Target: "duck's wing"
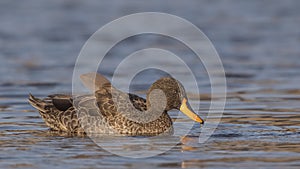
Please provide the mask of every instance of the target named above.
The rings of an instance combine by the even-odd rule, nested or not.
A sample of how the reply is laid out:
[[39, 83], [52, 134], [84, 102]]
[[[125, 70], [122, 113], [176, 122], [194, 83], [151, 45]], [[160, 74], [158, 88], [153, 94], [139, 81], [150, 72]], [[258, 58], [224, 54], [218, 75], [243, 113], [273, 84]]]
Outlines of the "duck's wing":
[[[99, 73], [91, 72], [93, 73], [89, 73], [83, 74], [80, 76], [80, 78], [83, 84], [89, 89], [94, 92], [101, 92], [100, 88], [101, 89], [103, 87], [109, 88], [110, 85], [114, 91], [115, 90], [116, 91], [118, 89], [115, 89], [106, 77]], [[129, 97], [129, 98], [131, 102], [135, 108], [141, 111], [145, 111], [147, 110], [146, 101], [145, 99], [134, 94], [128, 93]], [[108, 96], [101, 96], [104, 97], [110, 97]], [[66, 101], [66, 104], [68, 104], [68, 101]], [[106, 91], [105, 92], [102, 91], [104, 94]], [[117, 91], [120, 92], [122, 91]]]
[[146, 99], [143, 98], [134, 94], [128, 93], [129, 97], [130, 100], [133, 105], [137, 110], [142, 111], [146, 111], [147, 109]]
[[50, 95], [48, 96], [48, 100], [51, 100], [54, 107], [61, 111], [65, 111], [69, 109], [69, 108], [73, 106], [73, 100], [71, 96], [71, 95], [56, 94], [54, 95]]
[[107, 84], [111, 84], [109, 80], [107, 78], [100, 74], [98, 73], [92, 72], [90, 73], [82, 74], [80, 77], [81, 80], [85, 87], [86, 87], [93, 92], [94, 92], [101, 89], [103, 85]]
[[110, 128], [107, 122], [108, 117], [104, 115], [100, 112], [94, 95], [81, 95], [79, 96], [74, 96], [73, 99], [74, 99], [73, 104], [77, 111], [77, 115], [80, 122], [81, 127], [84, 131], [86, 133], [90, 134], [94, 133], [103, 134], [109, 134], [114, 132], [110, 129]]
[[129, 135], [149, 135], [162, 133], [171, 128], [172, 124], [171, 120], [166, 112], [157, 112], [148, 111], [147, 108], [146, 100], [136, 95], [132, 94], [125, 93], [116, 89], [110, 85], [104, 85], [101, 89], [95, 92], [96, 101], [100, 111], [106, 118], [107, 122], [114, 133]]
[[[111, 97], [106, 93], [111, 93], [111, 91], [106, 91], [109, 89], [113, 90], [119, 93], [123, 93], [112, 86], [112, 85], [107, 78], [105, 78], [102, 74], [93, 72], [91, 73], [82, 74], [80, 77], [83, 84], [89, 89], [94, 92], [97, 92], [101, 94], [102, 91], [103, 96], [100, 96], [105, 99]], [[128, 93], [129, 98], [131, 102], [136, 109], [140, 111], [145, 111], [147, 110], [146, 101], [145, 99], [134, 94]], [[101, 90], [104, 86], [105, 90]]]

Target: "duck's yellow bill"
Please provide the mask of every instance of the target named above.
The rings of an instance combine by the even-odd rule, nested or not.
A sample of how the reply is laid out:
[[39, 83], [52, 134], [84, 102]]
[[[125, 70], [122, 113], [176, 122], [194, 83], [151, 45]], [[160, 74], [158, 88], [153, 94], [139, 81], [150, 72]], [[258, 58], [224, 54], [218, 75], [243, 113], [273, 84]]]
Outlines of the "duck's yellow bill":
[[186, 115], [191, 119], [202, 124], [204, 123], [204, 120], [197, 115], [191, 108], [191, 107], [187, 101], [187, 100], [185, 97], [182, 101], [180, 108], [180, 111]]

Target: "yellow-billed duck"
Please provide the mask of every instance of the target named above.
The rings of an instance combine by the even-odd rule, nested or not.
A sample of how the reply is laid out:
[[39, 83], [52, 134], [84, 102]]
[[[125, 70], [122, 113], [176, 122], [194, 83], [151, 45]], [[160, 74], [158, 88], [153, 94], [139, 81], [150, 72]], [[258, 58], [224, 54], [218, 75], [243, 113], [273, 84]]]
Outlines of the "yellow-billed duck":
[[170, 117], [167, 113], [170, 110], [175, 109], [179, 110], [193, 120], [202, 124], [205, 123], [191, 108], [188, 102], [186, 94], [183, 85], [177, 80], [171, 77], [165, 77], [161, 78], [152, 84], [147, 93], [147, 100], [134, 94], [123, 92], [113, 87], [109, 81], [102, 75], [97, 73], [88, 73], [81, 76], [81, 80], [86, 87], [93, 91], [94, 95], [85, 95], [75, 96], [59, 94], [51, 95], [43, 99], [38, 99], [30, 94], [29, 99], [30, 104], [39, 111], [47, 126], [54, 130], [75, 133], [117, 134], [126, 135], [156, 135], [164, 133], [173, 133], [172, 121]]

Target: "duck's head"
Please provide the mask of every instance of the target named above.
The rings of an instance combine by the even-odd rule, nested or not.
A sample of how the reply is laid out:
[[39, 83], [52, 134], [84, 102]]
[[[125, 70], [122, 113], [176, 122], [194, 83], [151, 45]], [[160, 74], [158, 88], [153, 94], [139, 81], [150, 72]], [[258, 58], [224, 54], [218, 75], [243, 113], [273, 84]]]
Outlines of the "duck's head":
[[165, 111], [169, 111], [170, 110], [175, 109], [179, 110], [193, 120], [202, 124], [204, 123], [204, 120], [197, 115], [192, 109], [188, 101], [185, 90], [182, 84], [177, 80], [171, 77], [165, 77], [160, 79], [153, 83], [147, 93], [147, 104], [148, 108], [158, 107], [158, 109], [162, 109], [162, 106]]

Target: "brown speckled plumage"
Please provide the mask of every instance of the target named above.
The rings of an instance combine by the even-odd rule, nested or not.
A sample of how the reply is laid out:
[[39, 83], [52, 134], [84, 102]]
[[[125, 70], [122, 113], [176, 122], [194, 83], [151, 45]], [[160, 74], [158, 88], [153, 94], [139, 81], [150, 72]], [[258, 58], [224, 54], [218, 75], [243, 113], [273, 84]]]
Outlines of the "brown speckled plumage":
[[[172, 109], [179, 109], [182, 98], [186, 97], [183, 86], [176, 80], [170, 77], [166, 77], [158, 80], [152, 85], [147, 93], [147, 100], [136, 95], [122, 92], [113, 87], [105, 78], [105, 83], [96, 84], [94, 95], [88, 95], [74, 96], [57, 94], [59, 95], [51, 95], [42, 100], [30, 95], [29, 101], [32, 106], [39, 110], [40, 113], [47, 126], [48, 126], [53, 130], [75, 133], [91, 133], [133, 135], [157, 135], [163, 133], [173, 133], [172, 121], [167, 112]], [[163, 107], [164, 101], [160, 92], [151, 92], [156, 89], [161, 90], [165, 96], [166, 100], [164, 108], [159, 112], [159, 108]], [[103, 77], [102, 75], [96, 75], [99, 76]]]

